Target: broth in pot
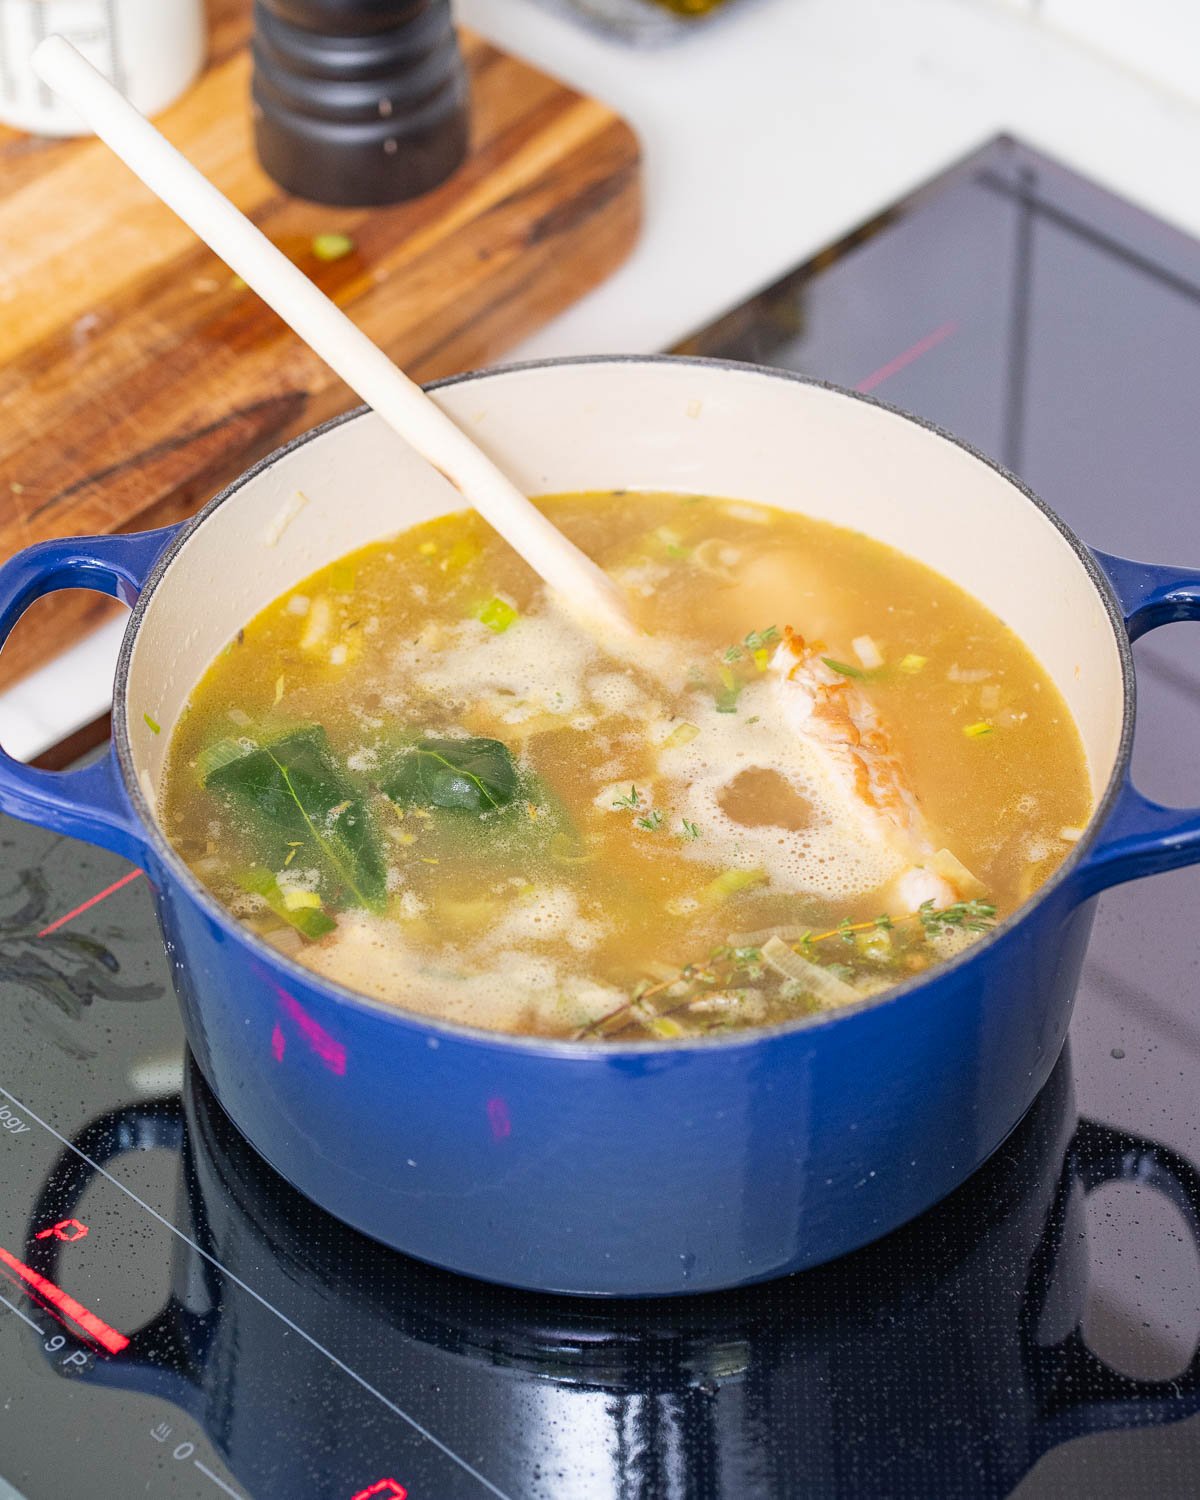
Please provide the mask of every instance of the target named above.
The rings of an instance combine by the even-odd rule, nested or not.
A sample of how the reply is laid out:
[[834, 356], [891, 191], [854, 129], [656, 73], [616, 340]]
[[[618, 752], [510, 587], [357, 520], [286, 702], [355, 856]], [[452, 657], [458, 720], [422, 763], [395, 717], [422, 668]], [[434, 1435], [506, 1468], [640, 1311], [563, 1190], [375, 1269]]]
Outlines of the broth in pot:
[[262, 611], [208, 668], [174, 731], [160, 801], [164, 830], [193, 873], [246, 925], [311, 969], [371, 997], [457, 1024], [557, 1038], [672, 1041], [794, 1019], [863, 1001], [953, 955], [1019, 906], [1059, 866], [1094, 807], [1081, 738], [1058, 689], [1021, 641], [985, 606], [920, 562], [858, 533], [772, 507], [699, 495], [622, 492], [543, 499], [548, 516], [624, 587], [646, 639], [609, 650], [579, 631], [532, 572], [472, 511], [439, 518], [331, 563]]

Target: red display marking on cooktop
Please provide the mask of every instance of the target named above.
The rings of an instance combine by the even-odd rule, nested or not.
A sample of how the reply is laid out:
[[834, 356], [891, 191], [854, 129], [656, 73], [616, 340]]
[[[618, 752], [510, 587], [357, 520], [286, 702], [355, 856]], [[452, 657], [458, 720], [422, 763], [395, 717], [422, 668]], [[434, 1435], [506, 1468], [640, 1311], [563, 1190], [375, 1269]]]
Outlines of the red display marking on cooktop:
[[49, 935], [107, 898], [145, 873], [139, 868], [129, 873], [57, 919], [39, 931], [38, 936], [43, 937]]
[[72, 1218], [61, 1221], [40, 1231], [34, 1237], [37, 1241], [52, 1237], [65, 1242], [71, 1242], [85, 1237], [89, 1232], [88, 1227], [77, 1219]]
[[129, 1339], [106, 1323], [58, 1286], [18, 1259], [0, 1246], [0, 1263], [6, 1266], [24, 1283], [109, 1352], [116, 1355], [127, 1347]]
[[408, 1491], [395, 1480], [390, 1478], [384, 1478], [357, 1492], [350, 1500], [406, 1500]]
[[959, 325], [956, 321], [950, 321], [935, 329], [891, 360], [871, 373], [855, 387], [859, 393], [867, 393], [938, 346], [956, 332]]

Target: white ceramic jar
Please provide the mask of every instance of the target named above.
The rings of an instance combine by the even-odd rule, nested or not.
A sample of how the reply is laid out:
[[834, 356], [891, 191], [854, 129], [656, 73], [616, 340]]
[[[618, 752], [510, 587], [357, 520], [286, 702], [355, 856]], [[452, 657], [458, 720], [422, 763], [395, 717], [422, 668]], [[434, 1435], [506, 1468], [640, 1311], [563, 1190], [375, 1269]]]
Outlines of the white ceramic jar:
[[82, 120], [35, 77], [28, 59], [43, 37], [58, 33], [72, 42], [143, 113], [151, 116], [166, 107], [185, 90], [198, 74], [205, 56], [206, 34], [203, 0], [0, 0], [0, 121], [16, 128], [54, 137], [89, 134]]

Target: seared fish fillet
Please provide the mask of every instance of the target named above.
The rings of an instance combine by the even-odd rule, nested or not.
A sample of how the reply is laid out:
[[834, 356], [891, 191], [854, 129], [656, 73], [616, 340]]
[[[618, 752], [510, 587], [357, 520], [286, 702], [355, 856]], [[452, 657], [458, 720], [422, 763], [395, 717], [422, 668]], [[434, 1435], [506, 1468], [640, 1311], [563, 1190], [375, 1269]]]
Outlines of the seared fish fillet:
[[776, 693], [785, 724], [821, 756], [831, 782], [840, 789], [846, 815], [869, 843], [881, 845], [900, 858], [904, 867], [889, 889], [888, 903], [895, 913], [912, 911], [930, 899], [938, 909], [952, 904], [964, 895], [947, 878], [924, 866], [935, 851], [919, 804], [877, 712], [865, 691], [854, 681], [835, 671], [791, 627], [787, 627], [769, 665], [776, 678]]

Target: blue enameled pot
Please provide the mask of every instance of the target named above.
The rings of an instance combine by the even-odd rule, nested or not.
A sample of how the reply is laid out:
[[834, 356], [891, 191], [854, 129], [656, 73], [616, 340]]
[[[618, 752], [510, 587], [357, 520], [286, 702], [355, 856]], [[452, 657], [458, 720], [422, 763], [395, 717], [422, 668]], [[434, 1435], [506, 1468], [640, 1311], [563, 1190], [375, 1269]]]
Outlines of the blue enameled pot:
[[462, 504], [456, 492], [368, 413], [356, 412], [300, 438], [247, 473], [180, 529], [49, 542], [28, 549], [0, 568], [0, 641], [32, 600], [59, 588], [92, 587], [134, 606], [115, 683], [112, 752], [88, 769], [55, 775], [0, 758], [0, 809], [116, 851], [142, 864], [152, 882], [191, 1047], [218, 1099], [257, 1150], [302, 1192], [347, 1222], [393, 1246], [446, 1268], [527, 1288], [607, 1295], [667, 1294], [736, 1286], [823, 1262], [888, 1232], [942, 1198], [989, 1156], [1023, 1116], [1061, 1052], [1097, 893], [1113, 883], [1200, 860], [1200, 813], [1153, 804], [1128, 779], [1135, 706], [1130, 639], [1163, 623], [1200, 616], [1200, 574], [1095, 555], [1016, 480], [938, 431], [865, 399], [771, 370], [690, 359], [584, 359], [464, 376], [434, 387], [435, 398], [530, 492], [639, 488], [707, 492], [785, 506], [856, 527], [916, 556], [971, 591], [1022, 635], [1059, 686], [1080, 728], [1093, 776], [1097, 811], [1064, 865], [1010, 920], [933, 974], [837, 1014], [691, 1044], [561, 1044], [440, 1024], [325, 982], [256, 939], [207, 894], [168, 845], [156, 821], [155, 797], [168, 735], [202, 669], [258, 609], [332, 557]]

